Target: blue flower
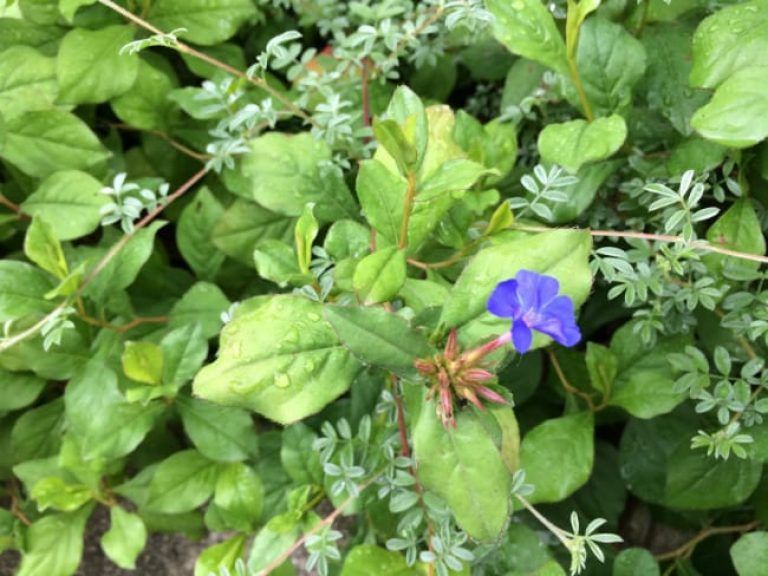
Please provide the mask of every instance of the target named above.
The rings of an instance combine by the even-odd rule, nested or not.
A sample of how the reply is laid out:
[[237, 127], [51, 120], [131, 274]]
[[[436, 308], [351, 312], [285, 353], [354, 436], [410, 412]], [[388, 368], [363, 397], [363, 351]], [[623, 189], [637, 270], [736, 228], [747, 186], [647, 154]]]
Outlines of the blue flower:
[[487, 307], [489, 312], [499, 317], [512, 319], [511, 338], [515, 348], [521, 354], [530, 350], [534, 330], [545, 334], [564, 346], [573, 346], [581, 340], [581, 333], [575, 321], [574, 306], [570, 297], [559, 294], [559, 282], [553, 277], [526, 270], [520, 270], [514, 279], [507, 280], [498, 284], [488, 300]]

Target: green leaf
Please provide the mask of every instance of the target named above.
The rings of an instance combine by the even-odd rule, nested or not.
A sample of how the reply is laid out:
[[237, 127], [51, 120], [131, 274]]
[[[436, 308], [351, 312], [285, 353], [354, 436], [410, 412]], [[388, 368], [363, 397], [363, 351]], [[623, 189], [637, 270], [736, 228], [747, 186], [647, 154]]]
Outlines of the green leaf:
[[71, 576], [76, 570], [80, 562], [83, 550], [83, 536], [87, 519], [91, 511], [89, 507], [77, 512], [44, 516], [29, 527], [26, 536], [26, 550], [16, 576]]
[[221, 314], [229, 309], [230, 301], [217, 285], [206, 282], [196, 282], [172, 308], [170, 316], [170, 325], [174, 327], [200, 323], [204, 338], [211, 338], [217, 334], [222, 324]]
[[677, 22], [673, 24], [650, 26], [643, 31], [642, 39], [647, 55], [648, 68], [644, 85], [647, 100], [650, 108], [661, 112], [671, 123], [676, 130], [684, 135], [691, 135], [693, 131], [689, 122], [694, 112], [708, 100], [708, 94], [701, 90], [692, 90], [687, 82], [691, 69], [691, 43], [692, 29]]
[[163, 410], [163, 406], [156, 403], [145, 406], [128, 403], [120, 392], [116, 374], [104, 365], [102, 360], [95, 358], [68, 383], [64, 396], [67, 420], [70, 430], [77, 435], [81, 443], [83, 455], [86, 459], [101, 457], [109, 459], [122, 457], [132, 452], [141, 442], [153, 427], [157, 416]]
[[68, 274], [68, 266], [60, 243], [53, 233], [52, 227], [44, 220], [39, 217], [34, 217], [26, 233], [24, 243], [24, 252], [31, 261], [60, 279], [65, 278]]
[[612, 576], [660, 576], [660, 570], [657, 562], [653, 555], [646, 548], [630, 548], [621, 551], [614, 560], [613, 567]]
[[711, 101], [697, 111], [691, 120], [692, 127], [704, 138], [725, 146], [737, 148], [747, 148], [765, 139], [768, 135], [768, 96], [762, 88], [768, 80], [768, 66], [764, 67], [745, 68], [735, 73], [718, 86]]
[[5, 122], [5, 139], [0, 141], [0, 156], [30, 176], [44, 178], [59, 170], [78, 170], [92, 168], [102, 163], [110, 154], [103, 146], [95, 135], [84, 122], [71, 113], [60, 110], [46, 110], [25, 113]]
[[362, 368], [360, 364], [339, 340], [330, 324], [322, 318], [323, 306], [300, 296], [280, 295], [268, 297], [259, 297], [243, 302], [236, 311], [235, 318], [225, 326], [220, 336], [220, 350], [217, 360], [200, 371], [192, 384], [195, 394], [211, 401], [246, 407], [268, 418], [284, 424], [299, 420], [318, 411], [346, 391]]
[[185, 431], [201, 454], [212, 460], [220, 462], [234, 462], [246, 460], [258, 454], [258, 437], [251, 417], [245, 410], [227, 406], [222, 406], [206, 401], [180, 396], [177, 400], [177, 405]]
[[257, 244], [266, 239], [288, 241], [292, 236], [296, 218], [270, 211], [253, 202], [237, 199], [221, 216], [215, 224], [212, 234], [212, 241], [214, 245], [227, 255], [249, 266], [253, 266], [253, 253]]
[[689, 510], [708, 510], [735, 506], [747, 500], [759, 483], [762, 472], [762, 463], [740, 458], [732, 457], [727, 460], [714, 460], [703, 450], [693, 450], [686, 442], [680, 444], [671, 455], [667, 466], [664, 504], [668, 507]]
[[26, 315], [36, 313], [44, 314], [53, 310], [54, 304], [45, 299], [45, 294], [54, 287], [54, 283], [43, 271], [29, 264], [12, 260], [1, 260], [0, 265], [0, 322], [20, 318]]
[[[598, 116], [607, 115], [626, 108], [631, 102], [633, 86], [643, 77], [646, 66], [646, 57], [643, 45], [620, 25], [597, 16], [587, 20], [581, 28], [576, 61], [585, 92], [594, 112]], [[568, 98], [574, 105], [578, 105], [579, 101], [575, 88], [568, 84]], [[586, 4], [583, 0], [579, 5]]]
[[312, 247], [319, 231], [318, 223], [313, 213], [314, 203], [308, 203], [297, 221], [294, 233], [299, 270], [304, 274], [310, 274], [310, 266], [312, 259]]
[[353, 286], [358, 295], [366, 305], [389, 301], [397, 294], [405, 281], [406, 273], [406, 260], [405, 251], [392, 246], [380, 250], [363, 258], [356, 267], [353, 279]]
[[[164, 222], [154, 222], [147, 227], [135, 232], [122, 249], [100, 271], [85, 289], [83, 294], [97, 301], [102, 302], [108, 299], [118, 291], [122, 290], [133, 284], [141, 269], [151, 256], [157, 231], [163, 226]], [[109, 236], [105, 236], [98, 249], [90, 249], [86, 254], [94, 256], [94, 263], [104, 256], [111, 245]]]
[[374, 133], [377, 140], [394, 160], [398, 167], [400, 174], [405, 175], [414, 172], [418, 165], [418, 154], [416, 149], [406, 138], [401, 129], [399, 124], [393, 120], [376, 120], [373, 126]]
[[424, 335], [410, 327], [407, 320], [382, 308], [351, 306], [343, 306], [329, 305], [324, 308], [324, 316], [329, 321], [342, 343], [363, 362], [390, 370], [404, 377], [415, 375], [414, 361], [419, 358], [430, 357], [433, 351]]
[[57, 0], [18, 0], [19, 8], [24, 18], [25, 19], [38, 24], [51, 25], [56, 24], [60, 17]]
[[24, 202], [21, 207], [28, 214], [42, 217], [50, 224], [56, 237], [60, 240], [72, 240], [89, 234], [98, 228], [101, 218], [100, 210], [108, 201], [107, 197], [99, 191], [103, 188], [100, 182], [88, 174], [80, 171], [68, 170], [53, 173], [41, 183], [39, 187]]
[[345, 559], [343, 568], [340, 576], [420, 576], [421, 572], [414, 568], [409, 567], [404, 557], [400, 554], [374, 545], [366, 544], [356, 546], [349, 551]]
[[768, 66], [768, 0], [752, 0], [725, 7], [701, 22], [695, 33], [693, 40], [693, 66], [690, 76], [690, 85], [705, 88], [714, 88], [738, 71], [752, 66]]
[[0, 52], [0, 112], [7, 121], [24, 112], [52, 109], [58, 93], [54, 58], [47, 58], [33, 48], [25, 46], [15, 46]]
[[290, 216], [299, 216], [308, 202], [315, 202], [315, 214], [320, 222], [330, 222], [344, 217], [356, 219], [358, 210], [341, 173], [331, 162], [331, 150], [324, 141], [318, 140], [308, 133], [290, 135], [277, 132], [270, 132], [251, 141], [251, 150], [243, 156], [241, 172], [248, 182], [247, 196], [271, 211]]
[[592, 342], [588, 342], [585, 360], [592, 387], [600, 392], [605, 397], [610, 397], [611, 392], [618, 370], [618, 359], [614, 353], [607, 347]]
[[174, 105], [168, 97], [169, 92], [177, 87], [178, 83], [173, 70], [166, 60], [151, 54], [143, 54], [139, 61], [137, 78], [128, 90], [110, 101], [110, 105], [117, 116], [124, 122], [132, 126], [146, 130], [162, 130], [168, 127], [173, 118]]
[[9, 372], [0, 368], [0, 411], [4, 412], [21, 409], [33, 404], [40, 395], [46, 386], [46, 381], [30, 373], [20, 372]]
[[142, 342], [129, 342], [125, 343], [125, 348], [121, 358], [123, 370], [126, 376], [138, 382], [152, 385], [156, 385], [161, 383], [163, 372], [163, 352], [161, 347], [154, 343], [146, 341]]
[[222, 206], [208, 188], [203, 187], [196, 194], [192, 202], [183, 210], [176, 229], [176, 242], [183, 257], [198, 277], [203, 280], [212, 280], [224, 262], [225, 256], [211, 241], [214, 227], [224, 211]]
[[[592, 472], [594, 456], [594, 422], [591, 412], [582, 412], [567, 416], [546, 420], [529, 431], [523, 438], [521, 446], [521, 467], [526, 473], [526, 482], [532, 484], [536, 490], [528, 498], [532, 503], [545, 502], [558, 502], [568, 497], [587, 482]], [[555, 475], [552, 470], [558, 470]]]
[[678, 409], [674, 413], [649, 420], [631, 420], [625, 429], [621, 442], [621, 473], [629, 489], [640, 498], [649, 503], [687, 510], [707, 510], [734, 506], [746, 500], [755, 489], [760, 479], [762, 467], [760, 462], [732, 457], [727, 460], [716, 460], [706, 454], [705, 450], [690, 450], [690, 439], [702, 425], [692, 413]]
[[149, 493], [146, 503], [147, 510], [165, 514], [177, 514], [193, 510], [201, 505], [210, 498], [214, 490], [218, 465], [205, 457], [195, 450], [185, 450], [176, 453], [162, 461], [158, 466], [149, 484]]
[[242, 463], [233, 463], [222, 467], [217, 477], [214, 496], [214, 503], [226, 516], [227, 520], [231, 527], [243, 532], [251, 532], [261, 516], [264, 502], [264, 489], [260, 478], [252, 468]]
[[[707, 231], [706, 238], [709, 243], [728, 249], [759, 255], [764, 255], [766, 251], [766, 243], [759, 220], [752, 201], [747, 198], [740, 198], [733, 203], [710, 227]], [[708, 269], [713, 273], [724, 273], [744, 271], [756, 271], [760, 264], [716, 254], [707, 254], [703, 259]]]
[[[401, 85], [395, 89], [386, 111], [385, 118], [392, 119], [399, 124], [407, 140], [415, 147], [419, 166], [423, 161], [429, 139], [428, 132], [428, 122], [425, 108], [418, 95], [407, 86]], [[384, 148], [379, 148], [376, 152], [376, 157], [382, 160], [392, 160], [386, 165], [394, 167], [394, 162]]]
[[289, 285], [299, 286], [312, 283], [312, 276], [300, 270], [296, 251], [289, 245], [281, 241], [273, 239], [266, 239], [258, 243], [253, 255], [257, 271], [261, 277], [274, 283], [281, 287]]
[[565, 45], [552, 15], [540, 0], [523, 0], [512, 2], [501, 0], [488, 0], [486, 4], [491, 13], [495, 16], [494, 29], [494, 36], [512, 52], [525, 58], [539, 62], [563, 74], [568, 75], [568, 63], [566, 57]]
[[346, 258], [357, 258], [362, 256], [368, 251], [370, 244], [371, 233], [369, 229], [361, 223], [350, 220], [339, 220], [332, 225], [328, 230], [325, 236], [323, 246], [331, 258], [338, 262]]
[[143, 521], [138, 515], [128, 512], [119, 506], [111, 506], [110, 511], [110, 529], [101, 537], [101, 546], [104, 552], [110, 560], [120, 567], [127, 570], [134, 570], [136, 559], [145, 546], [147, 538], [147, 531]]
[[22, 462], [39, 458], [44, 458], [58, 452], [61, 445], [61, 435], [64, 429], [64, 405], [60, 398], [27, 411], [15, 422], [11, 431], [11, 445], [13, 449], [13, 462]]
[[35, 483], [30, 492], [30, 497], [37, 501], [38, 508], [41, 512], [51, 508], [60, 511], [67, 512], [71, 512], [76, 510], [92, 499], [92, 494], [88, 487], [81, 484], [71, 484], [59, 477], [54, 476], [44, 478]]
[[103, 103], [128, 91], [136, 80], [139, 68], [139, 59], [131, 55], [120, 55], [120, 49], [134, 39], [135, 29], [129, 26], [110, 26], [95, 30], [76, 28], [70, 31], [61, 42], [57, 60], [56, 69], [59, 85], [59, 102], [66, 104]]
[[599, 118], [591, 122], [579, 119], [557, 124], [549, 124], [540, 132], [538, 140], [538, 147], [542, 157], [545, 161], [562, 166], [571, 173], [577, 172], [582, 165], [607, 158], [614, 154], [623, 144], [627, 135], [627, 128], [624, 119], [620, 116], [615, 114], [605, 118]]
[[492, 438], [473, 412], [463, 411], [456, 416], [456, 428], [444, 429], [431, 404], [423, 407], [413, 432], [414, 453], [422, 485], [446, 500], [460, 527], [473, 538], [483, 541], [491, 541], [497, 538], [507, 522], [510, 513], [508, 499], [511, 477]]
[[12, 17], [0, 17], [0, 52], [17, 45], [29, 46], [38, 49], [47, 55], [55, 55], [58, 40], [64, 35], [65, 29], [55, 26], [42, 25]]
[[225, 568], [234, 573], [236, 562], [242, 557], [245, 547], [247, 535], [241, 534], [209, 547], [202, 551], [195, 564], [194, 576], [208, 576], [212, 573], [219, 574], [221, 570]]
[[408, 186], [407, 181], [401, 176], [391, 171], [380, 161], [373, 159], [362, 162], [359, 169], [356, 184], [357, 193], [360, 200], [363, 213], [371, 226], [376, 229], [377, 235], [391, 244], [396, 242], [399, 237], [403, 211], [403, 206]]
[[675, 376], [667, 359], [670, 354], [683, 352], [685, 346], [690, 343], [690, 339], [683, 336], [662, 337], [649, 349], [638, 336], [635, 323], [628, 323], [614, 333], [611, 343], [611, 350], [618, 362], [618, 371], [610, 398], [610, 405], [621, 407], [634, 416], [641, 418], [650, 418], [670, 412], [686, 398], [687, 394], [674, 391]]
[[282, 433], [282, 442], [280, 448], [280, 461], [284, 470], [295, 482], [301, 485], [323, 485], [323, 471], [318, 452], [313, 449], [313, 443], [317, 436], [310, 428], [302, 423], [297, 423], [285, 428]]
[[254, 19], [257, 15], [256, 8], [250, 0], [218, 0], [214, 3], [207, 0], [155, 0], [152, 5], [147, 18], [156, 26], [166, 32], [181, 28], [187, 29], [178, 35], [200, 45], [209, 46], [214, 45], [229, 39], [237, 32], [241, 25]]
[[59, 11], [64, 18], [70, 23], [72, 23], [76, 12], [81, 7], [95, 4], [98, 0], [59, 0], [58, 5]]
[[768, 532], [760, 531], [742, 535], [731, 547], [730, 555], [738, 576], [759, 576], [765, 569], [768, 564]]
[[[514, 277], [519, 270], [526, 269], [553, 276], [560, 281], [560, 292], [571, 297], [577, 308], [585, 301], [591, 289], [591, 273], [587, 264], [592, 242], [589, 232], [570, 230], [554, 230], [535, 235], [510, 234], [507, 239], [480, 251], [467, 265], [456, 282], [442, 312], [441, 322], [449, 327], [459, 327], [459, 335], [465, 345], [469, 346], [477, 344], [490, 337], [495, 337], [509, 329], [509, 320], [496, 318], [486, 311], [487, 300], [498, 283]], [[538, 335], [534, 338], [533, 347], [541, 346], [549, 340]]]
[[193, 378], [207, 357], [208, 353], [208, 343], [199, 324], [193, 323], [173, 330], [163, 337], [161, 344], [164, 359], [162, 380], [164, 384], [170, 385], [178, 389]]

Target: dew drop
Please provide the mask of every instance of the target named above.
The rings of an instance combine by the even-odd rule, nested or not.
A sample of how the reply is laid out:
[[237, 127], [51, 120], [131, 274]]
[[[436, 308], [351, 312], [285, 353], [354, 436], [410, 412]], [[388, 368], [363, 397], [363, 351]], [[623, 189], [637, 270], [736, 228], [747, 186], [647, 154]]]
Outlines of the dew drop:
[[287, 388], [291, 383], [290, 378], [287, 374], [283, 373], [279, 373], [274, 376], [274, 384], [279, 388]]
[[312, 312], [307, 315], [307, 316], [311, 321], [315, 322], [319, 321], [321, 317], [320, 316], [319, 314]]

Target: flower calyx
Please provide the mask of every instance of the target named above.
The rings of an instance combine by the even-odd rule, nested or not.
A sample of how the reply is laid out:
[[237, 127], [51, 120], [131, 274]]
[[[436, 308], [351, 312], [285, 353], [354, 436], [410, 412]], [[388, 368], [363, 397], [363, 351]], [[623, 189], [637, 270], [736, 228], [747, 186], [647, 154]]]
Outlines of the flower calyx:
[[471, 403], [480, 410], [485, 410], [480, 398], [499, 404], [507, 405], [508, 401], [498, 393], [486, 385], [493, 382], [497, 376], [481, 366], [480, 361], [485, 355], [473, 351], [460, 353], [455, 327], [450, 333], [443, 352], [431, 358], [416, 360], [414, 364], [419, 373], [429, 381], [428, 401], [437, 398], [436, 411], [445, 428], [451, 427], [456, 428], [455, 411], [457, 401], [465, 400]]

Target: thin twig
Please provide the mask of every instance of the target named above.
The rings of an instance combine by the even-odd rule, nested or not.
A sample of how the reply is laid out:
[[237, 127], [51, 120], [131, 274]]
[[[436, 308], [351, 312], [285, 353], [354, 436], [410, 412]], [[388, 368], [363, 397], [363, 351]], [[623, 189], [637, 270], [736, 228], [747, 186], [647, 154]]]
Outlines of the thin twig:
[[[582, 229], [587, 231], [594, 237], [633, 238], [672, 243], [686, 243], [685, 239], [679, 236], [662, 234], [657, 234], [633, 231], [592, 230], [587, 229]], [[753, 261], [761, 263], [768, 263], [768, 257], [729, 249], [703, 241], [695, 241], [689, 244], [689, 247], [707, 252], [716, 253], [741, 259]], [[522, 231], [535, 232], [549, 232], [558, 229], [539, 226], [532, 226], [513, 224], [512, 228]], [[572, 230], [580, 230], [576, 228]]]
[[[272, 97], [279, 101], [296, 116], [300, 117], [309, 124], [315, 125], [316, 121], [290, 99], [274, 88], [266, 81], [259, 77], [253, 77], [217, 59], [197, 50], [178, 40], [172, 46], [179, 51], [227, 72], [232, 75], [247, 81], [269, 93]], [[113, 10], [132, 22], [156, 35], [165, 36], [164, 32], [140, 17], [120, 6], [111, 0], [97, 0], [103, 5]]]
[[697, 545], [704, 540], [714, 535], [734, 533], [744, 533], [754, 529], [761, 523], [758, 521], [753, 521], [749, 523], [739, 525], [719, 527], [709, 527], [704, 529], [687, 542], [676, 548], [666, 553], [655, 555], [656, 561], [672, 560], [682, 556], [687, 558], [691, 554]]
[[551, 363], [554, 368], [560, 382], [566, 392], [583, 399], [587, 404], [591, 412], [595, 412], [602, 409], [602, 404], [600, 407], [596, 407], [590, 395], [578, 389], [571, 384], [567, 378], [555, 353], [551, 349], [547, 349], [546, 351]]
[[149, 323], [158, 324], [166, 323], [170, 320], [168, 316], [142, 317], [137, 317], [133, 319], [125, 324], [117, 325], [97, 319], [82, 312], [79, 315], [80, 319], [90, 325], [107, 329], [119, 333], [125, 333], [140, 325]]
[[[257, 573], [257, 576], [266, 576], [281, 566], [287, 560], [291, 557], [293, 553], [301, 547], [309, 537], [317, 533], [323, 529], [332, 525], [345, 508], [359, 496], [349, 495], [336, 509], [306, 532], [298, 539], [285, 551], [264, 568]], [[364, 483], [357, 488], [361, 493], [369, 486], [380, 476], [380, 472], [375, 474]]]
[[56, 317], [70, 304], [71, 300], [79, 298], [85, 289], [124, 247], [136, 233], [150, 223], [169, 205], [185, 193], [196, 184], [207, 174], [208, 170], [203, 168], [191, 177], [174, 192], [168, 196], [166, 202], [148, 214], [136, 224], [132, 233], [122, 236], [118, 242], [114, 244], [91, 271], [70, 299], [63, 301], [49, 313], [29, 328], [8, 338], [0, 340], [0, 352], [7, 350], [37, 333], [50, 321]]
[[151, 129], [145, 129], [132, 126], [128, 124], [116, 123], [112, 123], [110, 126], [119, 130], [141, 132], [151, 134], [160, 138], [177, 150], [186, 155], [202, 162], [206, 162], [213, 158], [208, 154], [198, 152], [190, 148], [179, 142], [163, 131]]

